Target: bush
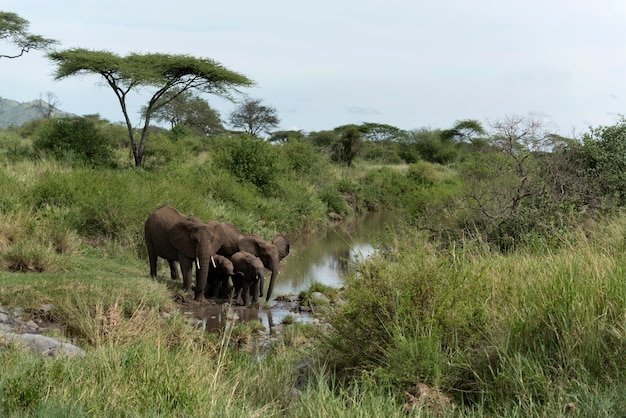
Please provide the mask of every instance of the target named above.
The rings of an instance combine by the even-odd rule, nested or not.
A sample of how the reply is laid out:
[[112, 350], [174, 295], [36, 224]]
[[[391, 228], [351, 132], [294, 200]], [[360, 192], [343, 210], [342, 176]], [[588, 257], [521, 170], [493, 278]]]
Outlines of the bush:
[[33, 144], [36, 150], [51, 153], [56, 159], [72, 166], [105, 167], [110, 167], [114, 165], [113, 151], [110, 145], [93, 120], [82, 118], [71, 118], [67, 119], [53, 119], [48, 121], [38, 132]]
[[277, 150], [274, 146], [264, 141], [251, 136], [242, 134], [234, 137], [228, 136], [222, 137], [215, 142], [212, 150], [213, 160], [217, 167], [230, 171], [237, 178], [241, 181], [251, 183], [263, 192], [272, 195], [277, 184], [278, 179], [284, 172]]
[[286, 167], [292, 170], [297, 177], [309, 179], [318, 184], [324, 181], [327, 177], [330, 170], [330, 165], [320, 152], [321, 151], [310, 143], [294, 140], [290, 140], [278, 148], [286, 163]]

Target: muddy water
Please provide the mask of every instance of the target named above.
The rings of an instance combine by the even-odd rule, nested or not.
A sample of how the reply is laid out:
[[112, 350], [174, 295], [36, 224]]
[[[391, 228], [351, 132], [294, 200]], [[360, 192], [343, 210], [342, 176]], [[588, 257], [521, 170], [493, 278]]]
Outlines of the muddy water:
[[370, 255], [374, 252], [376, 242], [394, 221], [393, 215], [388, 213], [373, 213], [351, 224], [340, 228], [329, 229], [318, 234], [292, 238], [290, 254], [282, 262], [273, 292], [273, 299], [270, 303], [271, 307], [258, 309], [253, 308], [233, 307], [221, 304], [204, 305], [199, 311], [194, 312], [193, 316], [201, 320], [203, 327], [208, 330], [216, 329], [225, 326], [233, 318], [244, 321], [259, 320], [269, 333], [287, 315], [293, 315], [297, 321], [306, 322], [312, 318], [305, 313], [298, 312], [297, 304], [289, 301], [279, 301], [275, 298], [280, 295], [298, 295], [300, 291], [308, 289], [311, 284], [316, 282], [335, 287], [342, 287], [342, 275], [350, 269], [354, 262]]
[[282, 261], [280, 273], [277, 278], [273, 293], [274, 295], [293, 293], [297, 294], [302, 290], [307, 289], [311, 283], [316, 282], [335, 287], [342, 287], [342, 274], [346, 273], [354, 261], [368, 256], [373, 253], [376, 240], [386, 231], [387, 227], [393, 223], [394, 217], [388, 213], [373, 213], [348, 226], [335, 229], [329, 229], [318, 235], [313, 236], [297, 237], [292, 240], [290, 255]]

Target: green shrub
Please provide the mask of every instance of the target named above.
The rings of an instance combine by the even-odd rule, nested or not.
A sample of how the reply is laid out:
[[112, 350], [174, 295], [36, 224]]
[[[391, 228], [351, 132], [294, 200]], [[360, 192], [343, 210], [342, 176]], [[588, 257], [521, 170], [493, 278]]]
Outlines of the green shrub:
[[348, 213], [350, 208], [347, 202], [341, 195], [337, 189], [331, 186], [327, 186], [322, 188], [319, 193], [320, 198], [327, 206], [329, 211], [332, 212], [343, 215]]
[[20, 137], [18, 133], [14, 131], [8, 131], [0, 130], [0, 155], [4, 155], [7, 161], [12, 162], [22, 161], [32, 157], [32, 147], [30, 142]]
[[109, 167], [114, 165], [113, 153], [112, 148], [93, 120], [82, 118], [71, 118], [67, 119], [51, 119], [40, 129], [33, 143], [34, 149], [51, 153], [56, 159], [72, 166]]
[[265, 193], [271, 195], [275, 192], [276, 185], [284, 170], [276, 148], [269, 143], [251, 136], [243, 135], [223, 137], [215, 141], [212, 151], [213, 161], [217, 167], [230, 171], [238, 179], [243, 182], [249, 182]]
[[299, 178], [306, 178], [318, 184], [322, 182], [327, 178], [330, 171], [330, 165], [327, 159], [323, 157], [319, 149], [307, 142], [303, 142], [295, 140], [290, 140], [279, 147], [281, 156], [285, 159], [287, 168], [291, 170]]

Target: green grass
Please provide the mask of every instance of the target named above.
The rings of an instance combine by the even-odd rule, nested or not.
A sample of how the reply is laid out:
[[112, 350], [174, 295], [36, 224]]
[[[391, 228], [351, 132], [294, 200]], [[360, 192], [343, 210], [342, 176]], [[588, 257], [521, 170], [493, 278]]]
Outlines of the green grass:
[[[307, 300], [314, 291], [324, 293], [332, 302], [320, 310], [332, 326], [290, 323], [269, 349], [256, 346], [257, 323], [238, 323], [219, 334], [209, 334], [188, 323], [172, 302], [181, 285], [164, 278], [150, 280], [142, 235], [143, 221], [154, 208], [167, 203], [204, 220], [232, 221], [249, 231], [272, 237], [276, 232], [305, 233], [328, 223], [326, 213], [350, 204], [349, 216], [374, 208], [405, 209], [414, 221], [452, 208], [460, 187], [454, 170], [423, 162], [401, 170], [379, 167], [372, 169], [360, 162], [354, 168], [320, 165], [323, 174], [313, 179], [305, 171], [274, 178], [272, 192], [241, 180], [244, 173], [232, 173], [214, 167], [210, 157], [172, 164], [164, 171], [70, 169], [48, 159], [4, 161], [0, 171], [0, 304], [7, 308], [20, 307], [33, 314], [44, 304], [53, 303], [51, 314], [65, 335], [87, 351], [84, 358], [41, 359], [11, 345], [0, 352], [0, 416], [237, 416], [325, 417], [330, 416], [405, 416], [406, 396], [422, 383], [448, 397], [455, 404], [438, 415], [454, 417], [620, 416], [626, 407], [626, 367], [622, 357], [626, 346], [626, 292], [623, 281], [626, 264], [626, 215], [579, 223], [579, 228], [558, 234], [558, 246], [541, 239], [505, 255], [476, 238], [440, 241], [403, 223], [378, 245], [380, 253], [351, 268], [342, 291], [314, 283], [300, 296]], [[437, 416], [437, 409], [422, 402], [413, 404], [414, 416]], [[291, 165], [312, 159], [290, 154]], [[164, 263], [159, 276], [167, 277]]]

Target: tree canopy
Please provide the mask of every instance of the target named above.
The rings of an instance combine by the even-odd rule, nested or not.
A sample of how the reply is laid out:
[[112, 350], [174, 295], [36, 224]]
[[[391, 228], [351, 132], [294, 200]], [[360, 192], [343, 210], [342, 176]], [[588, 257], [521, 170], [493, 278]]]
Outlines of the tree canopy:
[[11, 59], [21, 57], [24, 53], [28, 53], [31, 49], [40, 50], [44, 50], [57, 43], [58, 41], [28, 32], [29, 25], [29, 21], [21, 17], [14, 13], [0, 11], [0, 40], [4, 40], [15, 45], [18, 49], [14, 52], [8, 53], [0, 53], [0, 58], [7, 58]]
[[280, 123], [276, 109], [270, 106], [262, 105], [260, 99], [247, 99], [230, 114], [230, 123], [233, 127], [242, 129], [249, 134], [256, 136], [262, 132], [268, 133]]
[[[208, 58], [199, 58], [187, 55], [175, 55], [156, 53], [139, 54], [133, 53], [123, 57], [108, 51], [75, 48], [63, 51], [48, 53], [49, 57], [57, 66], [54, 76], [57, 80], [80, 75], [101, 75], [115, 93], [121, 106], [127, 128], [136, 167], [141, 167], [151, 118], [155, 112], [175, 99], [181, 94], [192, 90], [200, 93], [211, 94], [233, 100], [233, 94], [238, 92], [237, 88], [252, 86], [254, 82], [242, 74], [229, 70], [215, 61]], [[128, 113], [127, 94], [141, 88], [153, 88], [154, 90], [147, 104], [142, 111], [142, 117], [144, 122], [139, 141], [135, 140], [135, 132]]]

